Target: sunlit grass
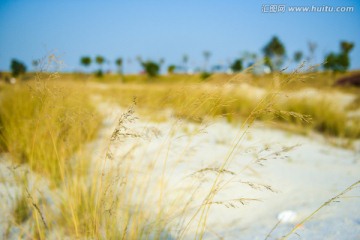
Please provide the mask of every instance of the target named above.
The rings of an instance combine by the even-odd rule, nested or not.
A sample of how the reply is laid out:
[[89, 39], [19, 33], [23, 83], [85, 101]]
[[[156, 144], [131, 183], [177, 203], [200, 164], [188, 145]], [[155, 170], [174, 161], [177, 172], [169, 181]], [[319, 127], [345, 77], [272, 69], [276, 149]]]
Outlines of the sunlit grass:
[[10, 152], [15, 162], [20, 164], [24, 163], [28, 163], [32, 169], [43, 174], [51, 177], [55, 182], [64, 179], [65, 169], [70, 158], [79, 147], [85, 142], [94, 137], [99, 124], [99, 118], [95, 113], [94, 108], [87, 99], [90, 97], [79, 90], [77, 86], [67, 85], [51, 82], [41, 82], [34, 81], [12, 86], [7, 86], [1, 90], [0, 97], [0, 128], [1, 150]]
[[[105, 99], [109, 99], [123, 106], [127, 106], [135, 96], [139, 109], [145, 112], [144, 116], [157, 116], [161, 115], [161, 110], [168, 109], [172, 110], [175, 116], [189, 120], [198, 122], [202, 122], [206, 117], [225, 117], [229, 122], [240, 121], [249, 115], [257, 102], [261, 97], [269, 91], [268, 89], [256, 88], [251, 86], [243, 89], [241, 84], [230, 84], [220, 85], [207, 83], [189, 84], [179, 84], [165, 85], [161, 83], [155, 83], [151, 84], [134, 84], [112, 85], [108, 88], [93, 90], [97, 93], [100, 93]], [[319, 90], [318, 95], [314, 98], [308, 98], [305, 96], [292, 96], [292, 92], [287, 93], [288, 97], [283, 101], [278, 101], [273, 107], [272, 112], [260, 114], [259, 118], [265, 120], [284, 121], [297, 127], [300, 133], [302, 128], [311, 129], [317, 132], [332, 136], [350, 138], [359, 138], [360, 134], [358, 126], [360, 119], [349, 120], [347, 110], [338, 105], [337, 99], [329, 99], [327, 92]], [[304, 124], [299, 118], [290, 115], [284, 116], [282, 110], [309, 116], [309, 123]]]
[[[15, 226], [31, 223], [30, 230], [23, 230], [30, 238], [45, 239], [52, 233], [61, 239], [65, 237], [80, 239], [163, 239], [173, 234], [175, 227], [181, 227], [176, 236], [181, 239], [185, 237], [191, 225], [197, 229], [194, 239], [202, 239], [205, 232], [210, 209], [213, 204], [227, 205], [256, 199], [232, 199], [230, 203], [225, 201], [214, 201], [215, 197], [229, 181], [223, 176], [232, 172], [227, 169], [234, 157], [234, 153], [245, 138], [246, 133], [256, 120], [287, 122], [296, 126], [313, 130], [332, 136], [358, 138], [360, 135], [359, 124], [348, 119], [346, 110], [340, 108], [328, 99], [320, 97], [316, 99], [284, 97], [283, 88], [287, 89], [299, 75], [275, 75], [266, 86], [260, 87], [241, 80], [245, 75], [240, 74], [234, 78], [225, 75], [213, 77], [206, 82], [199, 80], [197, 76], [180, 76], [176, 75], [149, 80], [144, 76], [126, 76], [127, 80], [116, 77], [108, 82], [113, 84], [100, 84], [101, 80], [90, 81], [82, 76], [78, 77], [85, 81], [72, 81], [66, 78], [61, 82], [57, 80], [40, 80], [21, 83], [14, 86], [2, 86], [0, 90], [0, 145], [2, 151], [10, 153], [11, 159], [17, 164], [28, 165], [33, 171], [51, 182], [51, 192], [47, 194], [39, 190], [47, 181], [39, 180], [34, 182], [20, 180], [28, 177], [19, 177], [18, 184], [21, 188], [12, 211]], [[169, 110], [174, 118], [199, 123], [216, 118], [242, 123], [225, 156], [219, 160], [220, 167], [199, 169], [198, 172], [210, 172], [215, 175], [205, 195], [201, 196], [186, 192], [187, 196], [181, 196], [170, 203], [165, 200], [172, 190], [166, 188], [165, 170], [168, 159], [167, 154], [164, 158], [161, 153], [168, 151], [172, 142], [173, 133], [182, 127], [174, 123], [155, 157], [144, 156], [136, 161], [129, 156], [136, 150], [131, 148], [125, 155], [116, 155], [116, 148], [123, 148], [122, 142], [143, 136], [129, 131], [128, 125], [136, 120], [134, 106], [139, 111], [159, 121], [168, 120], [167, 116], [162, 117], [164, 110]], [[94, 149], [86, 145], [96, 139], [102, 116], [96, 109], [101, 102], [107, 100], [120, 105], [125, 109], [123, 114], [119, 117], [112, 132], [106, 138], [106, 149], [100, 157], [94, 159]], [[173, 217], [177, 216], [182, 224], [174, 227]], [[178, 201], [185, 201], [182, 207], [170, 205]], [[187, 153], [190, 144], [186, 144], [180, 155]], [[145, 172], [138, 172], [137, 165], [144, 165]], [[159, 167], [163, 169], [162, 175], [157, 171]], [[192, 194], [197, 197], [194, 201]], [[201, 183], [195, 182], [199, 187]]]

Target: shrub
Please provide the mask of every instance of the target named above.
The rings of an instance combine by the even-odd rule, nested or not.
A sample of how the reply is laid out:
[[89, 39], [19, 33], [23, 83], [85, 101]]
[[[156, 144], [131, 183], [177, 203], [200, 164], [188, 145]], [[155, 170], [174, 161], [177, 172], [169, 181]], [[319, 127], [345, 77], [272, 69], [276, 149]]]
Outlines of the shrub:
[[141, 64], [144, 70], [150, 78], [151, 77], [156, 77], [159, 73], [160, 69], [160, 65], [158, 63], [151, 61], [147, 61], [145, 62], [141, 62]]
[[14, 58], [11, 62], [11, 66], [10, 66], [13, 78], [14, 77], [16, 77], [25, 73], [26, 72], [26, 68], [25, 64], [24, 64], [21, 62], [15, 59]]
[[200, 76], [202, 80], [204, 80], [210, 77], [212, 74], [208, 72], [202, 72]]

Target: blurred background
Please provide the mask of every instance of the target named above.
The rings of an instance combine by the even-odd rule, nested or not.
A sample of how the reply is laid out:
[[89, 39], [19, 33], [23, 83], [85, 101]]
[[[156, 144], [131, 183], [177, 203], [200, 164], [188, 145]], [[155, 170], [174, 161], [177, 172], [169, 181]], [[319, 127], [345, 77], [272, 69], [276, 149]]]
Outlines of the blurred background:
[[359, 0], [262, 0], [250, 1], [228, 0], [122, 0], [0, 0], [0, 236], [5, 239], [240, 239], [295, 239], [360, 239], [359, 171], [360, 167], [360, 5]]
[[[166, 73], [173, 64], [173, 71], [192, 73], [205, 70], [222, 72], [231, 71], [231, 67], [239, 58], [244, 69], [255, 62], [264, 61], [264, 57], [272, 55], [264, 51], [265, 46], [275, 37], [284, 49], [277, 54], [281, 59], [281, 67], [293, 67], [303, 60], [311, 64], [323, 63], [331, 53], [341, 54], [340, 42], [345, 41], [354, 45], [348, 55], [349, 59], [348, 69], [360, 69], [360, 23], [359, 2], [354, 0], [344, 1], [337, 0], [331, 1], [246, 1], [226, 0], [222, 1], [206, 0], [191, 1], [187, 0], [164, 1], [166, 0], [106, 1], [91, 0], [87, 1], [23, 0], [2, 0], [0, 4], [0, 71], [10, 71], [11, 60], [15, 59], [27, 66], [28, 71], [36, 70], [36, 60], [46, 55], [54, 54], [64, 61], [60, 70], [65, 72], [82, 71], [94, 71], [99, 68], [96, 62], [96, 56], [102, 57], [101, 66], [102, 71], [109, 72], [117, 71], [121, 59], [121, 70], [125, 73], [138, 73], [143, 70], [141, 62], [152, 61], [160, 65], [160, 73]], [[84, 57], [89, 57], [92, 61], [88, 65], [80, 60]], [[269, 70], [265, 68], [258, 71]]]

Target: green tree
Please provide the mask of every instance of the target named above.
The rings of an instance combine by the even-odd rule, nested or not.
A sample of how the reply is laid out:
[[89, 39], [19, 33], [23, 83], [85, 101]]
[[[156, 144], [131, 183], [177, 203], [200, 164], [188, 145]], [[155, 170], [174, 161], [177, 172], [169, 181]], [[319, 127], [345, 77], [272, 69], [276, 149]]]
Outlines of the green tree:
[[90, 57], [86, 56], [82, 56], [80, 60], [82, 66], [83, 65], [84, 67], [88, 67], [90, 66], [92, 61]]
[[15, 59], [14, 58], [11, 62], [10, 69], [11, 67], [12, 76], [15, 77], [19, 76], [25, 73], [26, 71], [26, 65], [23, 63]]
[[184, 54], [182, 58], [182, 60], [185, 66], [188, 62], [189, 58], [187, 54]]
[[102, 65], [105, 61], [104, 57], [103, 57], [99, 55], [97, 57], [96, 55], [95, 61], [99, 66], [100, 67], [99, 70], [96, 71], [95, 75], [98, 77], [102, 77], [103, 75]]
[[123, 59], [121, 58], [119, 58], [115, 60], [115, 63], [117, 66], [119, 74], [122, 74], [123, 72]]
[[204, 51], [203, 54], [205, 62], [204, 65], [204, 71], [206, 72], [208, 67], [210, 56], [211, 58], [211, 52], [209, 51]]
[[350, 60], [349, 55], [350, 51], [354, 48], [354, 44], [349, 42], [343, 41], [341, 42], [340, 43], [340, 52], [339, 54], [333, 53], [334, 52], [328, 54], [325, 58], [324, 69], [333, 71], [334, 72], [343, 72], [347, 71], [350, 66]]
[[349, 42], [345, 41], [342, 41], [340, 44], [341, 49], [342, 53], [349, 54], [350, 52], [354, 47], [354, 43]]
[[265, 66], [269, 67], [272, 72], [274, 69], [272, 61], [270, 57], [265, 56], [263, 60]]
[[303, 53], [300, 51], [296, 51], [294, 54], [293, 60], [297, 63], [298, 63], [302, 60], [303, 56]]
[[339, 67], [343, 69], [341, 71], [345, 72], [346, 71], [347, 71], [350, 66], [350, 59], [348, 53], [343, 52], [339, 54], [337, 58], [338, 64], [342, 67]]
[[238, 72], [242, 71], [243, 67], [243, 63], [241, 59], [236, 59], [231, 65], [230, 67], [233, 72]]
[[244, 51], [241, 55], [242, 63], [243, 61], [243, 66], [250, 67], [255, 63], [257, 58], [257, 54], [256, 53], [252, 53], [248, 51]]
[[269, 67], [273, 70], [280, 70], [281, 67], [283, 63], [286, 53], [286, 52], [285, 48], [283, 44], [279, 39], [278, 37], [274, 36], [265, 46], [263, 49], [263, 54], [264, 52], [265, 57], [271, 59], [272, 64]]
[[324, 69], [328, 70], [339, 71], [338, 61], [338, 57], [335, 53], [332, 53], [328, 54], [325, 58]]
[[150, 77], [154, 77], [158, 76], [158, 75], [160, 71], [160, 64], [150, 60], [146, 61], [142, 61], [140, 62], [143, 69], [147, 74]]
[[105, 60], [104, 57], [103, 57], [99, 55], [97, 56], [96, 56], [95, 60], [97, 64], [101, 67]]
[[315, 53], [318, 46], [315, 42], [309, 41], [307, 44], [309, 52], [309, 55], [307, 59], [310, 63], [311, 62], [315, 59]]
[[211, 77], [212, 73], [204, 71], [205, 72], [201, 72], [200, 77], [202, 80], [206, 80], [207, 78]]
[[318, 44], [316, 42], [308, 41], [307, 44], [308, 52], [308, 56], [306, 58], [307, 62], [311, 67], [310, 66], [309, 71], [313, 72], [317, 72], [319, 69], [317, 65], [316, 67], [316, 51], [318, 47]]
[[34, 69], [37, 69], [40, 64], [40, 60], [38, 59], [36, 59], [32, 61], [32, 65]]
[[334, 72], [344, 72], [349, 68], [350, 64], [350, 62], [348, 54], [342, 53], [339, 54], [331, 53], [326, 56], [324, 65], [324, 69], [333, 71]]
[[176, 66], [174, 65], [169, 65], [167, 70], [169, 74], [173, 74], [176, 68]]
[[188, 65], [187, 65], [189, 60], [189, 56], [186, 54], [184, 54], [182, 58], [183, 66], [183, 68], [186, 74], [188, 71]]

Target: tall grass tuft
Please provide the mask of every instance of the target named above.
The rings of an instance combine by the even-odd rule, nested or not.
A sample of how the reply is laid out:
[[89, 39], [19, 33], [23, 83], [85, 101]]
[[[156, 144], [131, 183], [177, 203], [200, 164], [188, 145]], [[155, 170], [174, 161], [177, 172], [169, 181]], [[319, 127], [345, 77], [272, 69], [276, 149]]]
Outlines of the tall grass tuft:
[[0, 93], [0, 150], [9, 152], [12, 156], [14, 161], [20, 164], [28, 163], [32, 169], [51, 178], [56, 183], [65, 178], [65, 174], [69, 159], [83, 144], [95, 136], [96, 131], [99, 125], [99, 118], [94, 114], [95, 110], [88, 99], [90, 97], [83, 92], [74, 85], [58, 83], [50, 80], [45, 80], [41, 81], [32, 81], [13, 86], [5, 86]]

